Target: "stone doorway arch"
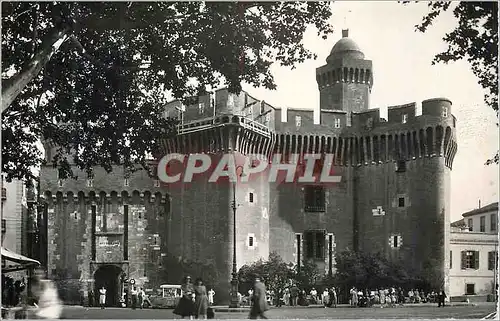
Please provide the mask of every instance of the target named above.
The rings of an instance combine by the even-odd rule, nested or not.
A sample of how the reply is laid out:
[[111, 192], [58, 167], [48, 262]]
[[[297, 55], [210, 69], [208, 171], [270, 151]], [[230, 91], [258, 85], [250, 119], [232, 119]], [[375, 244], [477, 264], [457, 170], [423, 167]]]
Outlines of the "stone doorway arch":
[[107, 289], [106, 297], [106, 307], [119, 307], [122, 294], [122, 288], [123, 286], [120, 277], [124, 271], [119, 266], [111, 264], [103, 264], [98, 267], [94, 274], [94, 282], [95, 304], [98, 305], [99, 299], [99, 289], [103, 286]]

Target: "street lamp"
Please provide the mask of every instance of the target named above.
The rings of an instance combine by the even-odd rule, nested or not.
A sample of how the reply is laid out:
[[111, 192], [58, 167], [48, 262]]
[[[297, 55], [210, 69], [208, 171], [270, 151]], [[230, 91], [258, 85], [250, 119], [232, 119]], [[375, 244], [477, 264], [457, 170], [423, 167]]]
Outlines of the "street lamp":
[[[233, 199], [232, 203], [233, 217], [233, 221], [234, 225], [233, 230], [233, 256], [232, 271], [231, 290], [230, 297], [231, 295], [230, 301], [229, 308], [237, 308], [240, 306], [238, 294], [238, 287], [239, 283], [238, 279], [236, 257], [236, 211], [237, 207], [236, 200], [236, 180], [233, 184]], [[242, 175], [243, 169], [242, 165], [236, 168], [236, 174], [238, 177]]]

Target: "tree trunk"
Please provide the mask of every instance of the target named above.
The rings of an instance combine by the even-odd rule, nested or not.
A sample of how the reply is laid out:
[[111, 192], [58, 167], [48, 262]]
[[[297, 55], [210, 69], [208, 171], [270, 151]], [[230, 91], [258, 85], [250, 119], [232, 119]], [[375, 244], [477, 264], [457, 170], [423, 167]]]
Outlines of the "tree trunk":
[[2, 113], [6, 110], [23, 90], [40, 72], [51, 58], [53, 55], [68, 38], [69, 29], [68, 27], [61, 30], [55, 30], [42, 44], [40, 49], [22, 70], [7, 80], [3, 81], [2, 96]]

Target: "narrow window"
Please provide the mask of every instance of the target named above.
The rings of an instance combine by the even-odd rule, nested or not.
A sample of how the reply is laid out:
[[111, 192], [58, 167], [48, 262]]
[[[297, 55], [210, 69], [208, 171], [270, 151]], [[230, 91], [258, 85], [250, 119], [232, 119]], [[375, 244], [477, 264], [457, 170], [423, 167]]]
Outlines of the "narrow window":
[[124, 179], [124, 186], [127, 187], [129, 186], [129, 179], [125, 178], [127, 179]]
[[498, 252], [493, 251], [489, 251], [491, 252], [488, 252], [488, 270], [495, 270], [496, 264], [496, 263], [498, 260]]
[[492, 232], [496, 232], [497, 230], [497, 214], [491, 214], [490, 217], [490, 231]]
[[448, 110], [449, 109], [445, 108], [443, 110], [443, 117], [447, 117], [448, 115]]
[[453, 257], [452, 253], [454, 252], [450, 251], [450, 255], [449, 258], [450, 262], [449, 264], [449, 268], [452, 269], [452, 268], [453, 264], [452, 266]]
[[87, 187], [93, 187], [94, 185], [93, 179], [89, 178], [91, 179], [87, 179]]
[[254, 202], [254, 194], [253, 193], [249, 193], [249, 202], [252, 203]]
[[399, 197], [398, 200], [398, 207], [403, 208], [401, 207], [405, 207], [405, 198], [403, 197]]
[[468, 223], [467, 225], [469, 229], [469, 231], [471, 231], [472, 233], [473, 229], [473, 220], [471, 217], [469, 220], [468, 218]]
[[480, 232], [485, 232], [486, 222], [486, 218], [485, 216], [481, 216], [480, 219]]
[[198, 106], [199, 114], [204, 114], [205, 104], [203, 103], [199, 103]]
[[154, 187], [160, 187], [160, 181], [158, 180], [154, 180]]
[[249, 236], [248, 241], [248, 245], [249, 247], [253, 247], [254, 245], [254, 240], [253, 236]]
[[407, 114], [403, 114], [402, 117], [402, 123], [407, 123], [408, 115]]
[[63, 187], [63, 181], [64, 180], [60, 179], [58, 181], [58, 187]]
[[335, 128], [339, 128], [341, 127], [341, 123], [339, 118], [337, 118], [336, 120], [335, 118], [334, 124]]
[[398, 238], [397, 236], [393, 236], [393, 238], [394, 248], [398, 248]]

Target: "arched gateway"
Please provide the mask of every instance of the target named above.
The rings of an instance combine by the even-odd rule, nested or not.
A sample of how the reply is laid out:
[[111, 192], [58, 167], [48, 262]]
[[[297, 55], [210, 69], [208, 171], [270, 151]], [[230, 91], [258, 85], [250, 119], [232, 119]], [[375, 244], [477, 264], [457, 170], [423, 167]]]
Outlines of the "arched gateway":
[[120, 277], [123, 272], [121, 268], [115, 265], [107, 264], [99, 267], [94, 274], [94, 291], [96, 298], [96, 302], [98, 302], [99, 296], [99, 289], [104, 286], [107, 290], [106, 297], [106, 306], [114, 306], [118, 307], [120, 303], [120, 299], [122, 294], [123, 289], [123, 285]]

